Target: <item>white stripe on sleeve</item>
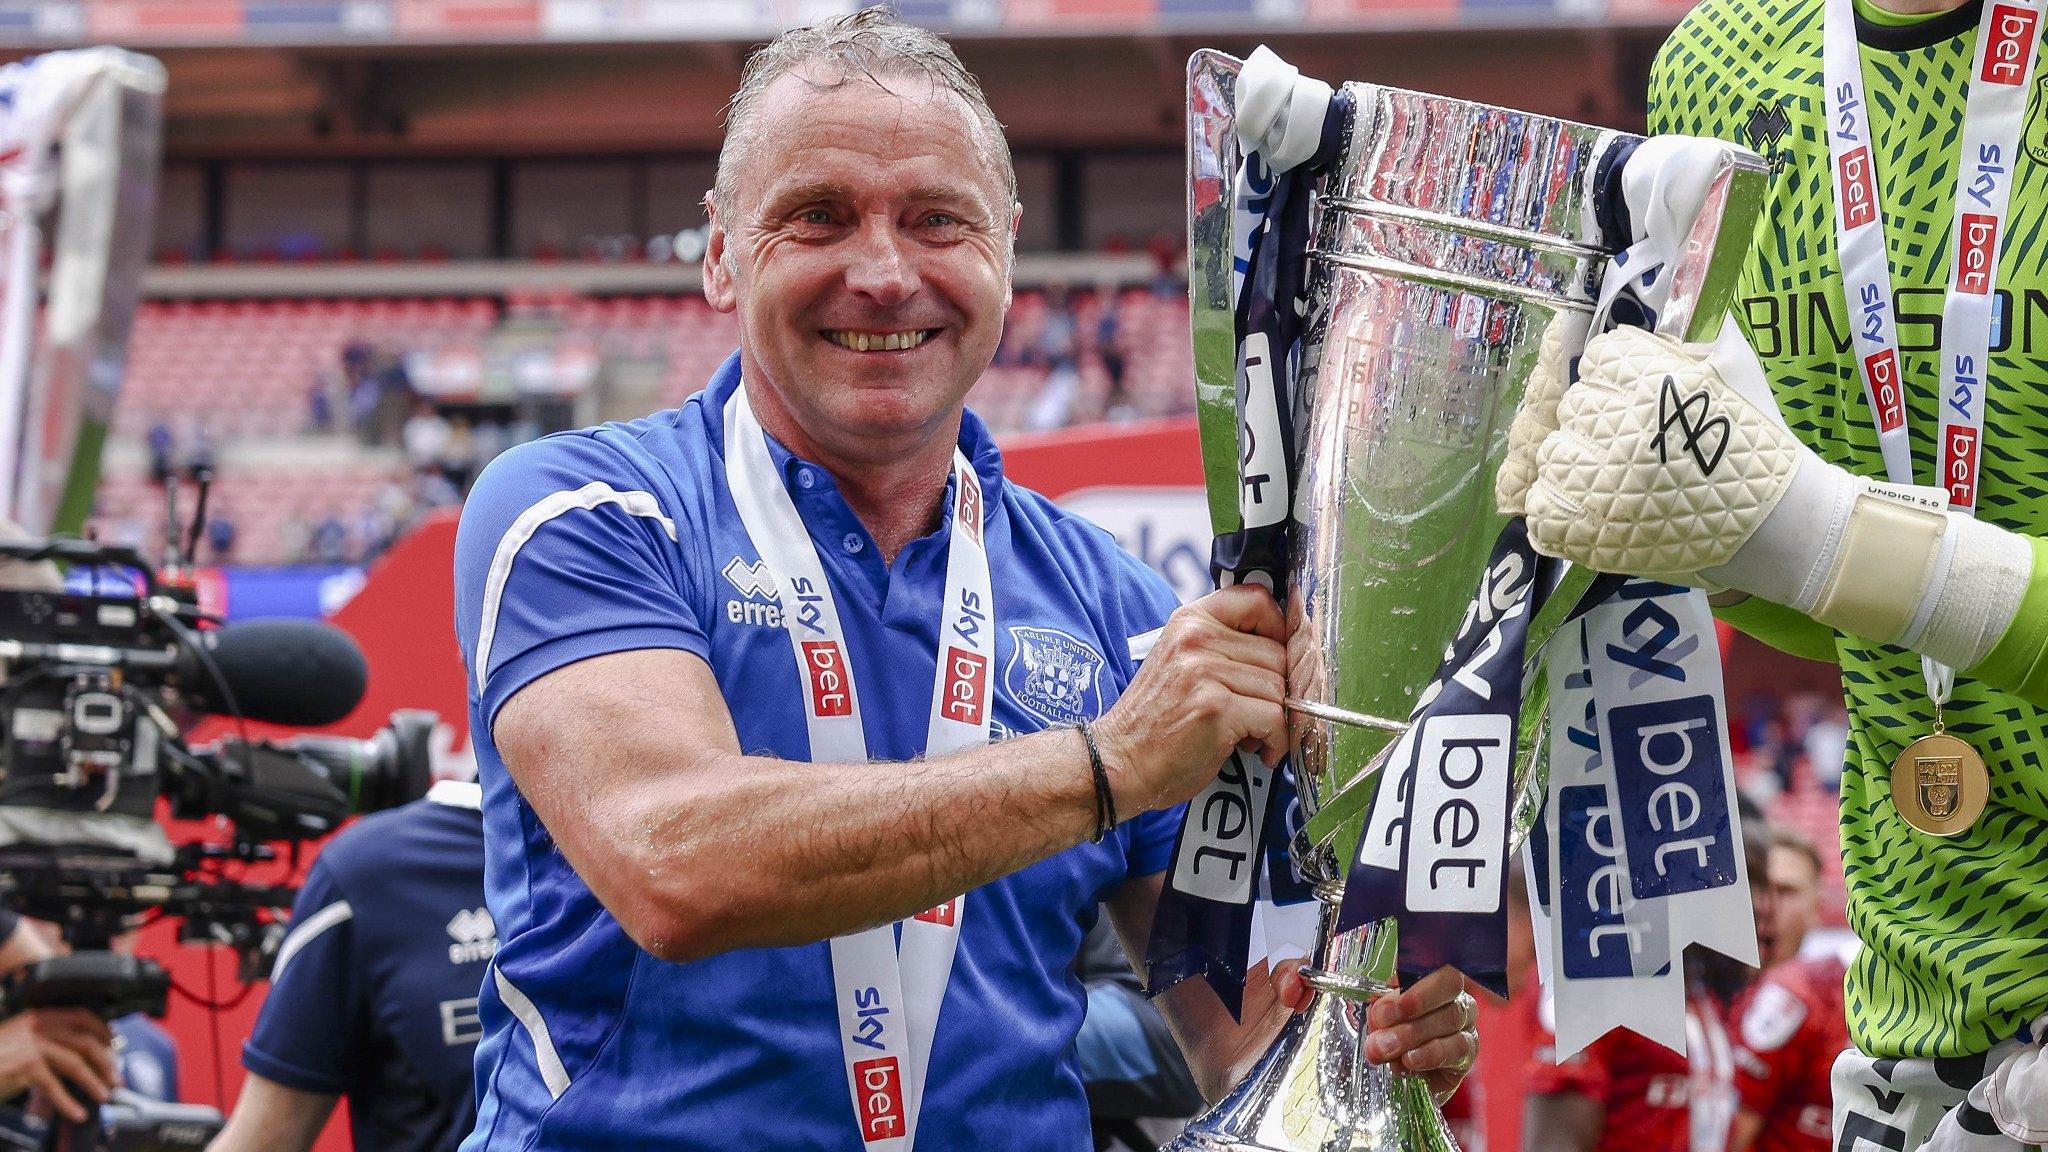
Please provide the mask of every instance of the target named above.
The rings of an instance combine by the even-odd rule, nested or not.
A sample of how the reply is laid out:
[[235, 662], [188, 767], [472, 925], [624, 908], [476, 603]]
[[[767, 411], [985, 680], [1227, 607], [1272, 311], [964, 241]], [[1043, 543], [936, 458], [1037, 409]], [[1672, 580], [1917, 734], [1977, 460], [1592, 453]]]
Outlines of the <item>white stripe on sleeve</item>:
[[352, 907], [345, 901], [337, 901], [310, 915], [292, 927], [281, 944], [272, 968], [270, 979], [273, 986], [281, 979], [290, 960], [307, 944], [328, 930], [352, 918]]
[[678, 539], [674, 521], [663, 513], [654, 495], [644, 491], [620, 491], [601, 481], [594, 481], [578, 489], [555, 492], [533, 504], [520, 514], [498, 543], [487, 575], [475, 661], [475, 675], [478, 692], [484, 689], [503, 590], [519, 551], [547, 522], [570, 511], [595, 509], [613, 503], [629, 514], [658, 521], [671, 541]]

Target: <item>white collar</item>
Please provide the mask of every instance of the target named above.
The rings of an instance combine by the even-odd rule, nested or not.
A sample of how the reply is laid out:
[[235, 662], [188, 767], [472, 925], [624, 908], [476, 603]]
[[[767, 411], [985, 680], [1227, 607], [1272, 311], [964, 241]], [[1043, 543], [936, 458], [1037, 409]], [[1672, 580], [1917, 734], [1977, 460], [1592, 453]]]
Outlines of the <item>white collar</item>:
[[473, 810], [481, 810], [481, 786], [478, 782], [444, 779], [434, 783], [425, 797], [429, 802]]

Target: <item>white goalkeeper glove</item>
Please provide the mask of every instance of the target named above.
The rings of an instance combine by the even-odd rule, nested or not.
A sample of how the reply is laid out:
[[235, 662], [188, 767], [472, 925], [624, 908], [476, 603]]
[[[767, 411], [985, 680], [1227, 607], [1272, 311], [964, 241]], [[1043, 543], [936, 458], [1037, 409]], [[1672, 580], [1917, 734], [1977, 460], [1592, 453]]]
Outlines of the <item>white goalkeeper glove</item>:
[[1730, 320], [1712, 346], [1685, 346], [1631, 326], [1604, 333], [1586, 344], [1577, 385], [1565, 388], [1567, 331], [1550, 333], [1510, 435], [1510, 454], [1497, 479], [1497, 496], [1504, 512], [1524, 514], [1536, 549], [1598, 570], [1746, 592], [1793, 608], [1839, 630], [1874, 641], [1900, 644], [1960, 669], [1981, 662], [2011, 623], [2032, 572], [2032, 551], [2025, 538], [1947, 510], [1940, 493], [1874, 483], [1822, 460], [1790, 433], [1776, 407], [1756, 357]]

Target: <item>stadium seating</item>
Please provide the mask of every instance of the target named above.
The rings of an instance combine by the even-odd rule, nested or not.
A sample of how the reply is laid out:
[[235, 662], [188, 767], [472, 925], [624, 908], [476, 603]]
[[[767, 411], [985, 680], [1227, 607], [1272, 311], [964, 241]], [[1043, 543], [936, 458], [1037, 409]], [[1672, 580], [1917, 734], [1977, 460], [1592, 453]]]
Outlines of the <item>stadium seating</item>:
[[[309, 527], [332, 514], [357, 534], [372, 505], [401, 503], [387, 488], [405, 486], [406, 472], [391, 449], [350, 449], [332, 436], [311, 437], [312, 392], [323, 377], [339, 379], [344, 348], [357, 344], [406, 361], [422, 392], [453, 399], [472, 394], [495, 371], [526, 381], [536, 347], [546, 349], [537, 374], [550, 380], [589, 380], [606, 364], [651, 366], [660, 383], [644, 406], [675, 404], [698, 388], [737, 343], [737, 321], [694, 296], [512, 296], [506, 297], [158, 301], [144, 305], [137, 317], [97, 527], [104, 534], [161, 536], [162, 495], [146, 478], [144, 443], [152, 426], [163, 423], [186, 449], [203, 436], [220, 454], [213, 507], [236, 523], [235, 560], [246, 563], [286, 562]], [[1102, 301], [1096, 293], [1076, 293], [1072, 306], [1082, 352], [1078, 386], [1063, 403], [1040, 404], [1048, 372], [1034, 350], [1050, 305], [1048, 292], [1026, 289], [1017, 293], [1001, 357], [970, 395], [970, 404], [1000, 434], [1043, 424], [1049, 413], [1061, 424], [1173, 414], [1192, 407], [1184, 299], [1137, 287], [1117, 291], [1120, 339], [1128, 365], [1123, 399], [1111, 405], [1109, 376], [1093, 346]]]

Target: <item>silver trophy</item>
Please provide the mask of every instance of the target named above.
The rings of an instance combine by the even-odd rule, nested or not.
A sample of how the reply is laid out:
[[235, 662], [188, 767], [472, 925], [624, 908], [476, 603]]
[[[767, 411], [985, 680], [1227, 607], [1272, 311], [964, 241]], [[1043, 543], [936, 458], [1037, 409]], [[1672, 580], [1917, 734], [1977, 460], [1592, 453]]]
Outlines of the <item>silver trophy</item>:
[[[1347, 83], [1355, 108], [1341, 159], [1316, 188], [1310, 322], [1296, 379], [1295, 557], [1289, 599], [1293, 760], [1306, 820], [1290, 851], [1322, 903], [1322, 930], [1305, 977], [1318, 993], [1240, 1083], [1168, 1148], [1217, 1152], [1384, 1152], [1457, 1148], [1425, 1083], [1364, 1061], [1365, 1009], [1391, 979], [1396, 940], [1388, 922], [1341, 934], [1333, 931], [1345, 873], [1363, 833], [1381, 762], [1457, 630], [1501, 528], [1492, 493], [1511, 422], [1549, 326], [1589, 324], [1610, 257], [1592, 208], [1598, 166], [1623, 135], [1595, 127], [1411, 91]], [[1198, 397], [1212, 514], [1218, 533], [1238, 527], [1236, 374], [1231, 281], [1236, 58], [1202, 50], [1189, 61], [1189, 276]], [[1672, 278], [1657, 329], [1687, 340], [1710, 339], [1727, 307], [1765, 189], [1765, 169], [1733, 145]], [[1524, 834], [1542, 807], [1540, 690], [1524, 701], [1512, 828]], [[1530, 627], [1529, 658], [1555, 630], [1591, 575], [1572, 572]]]

